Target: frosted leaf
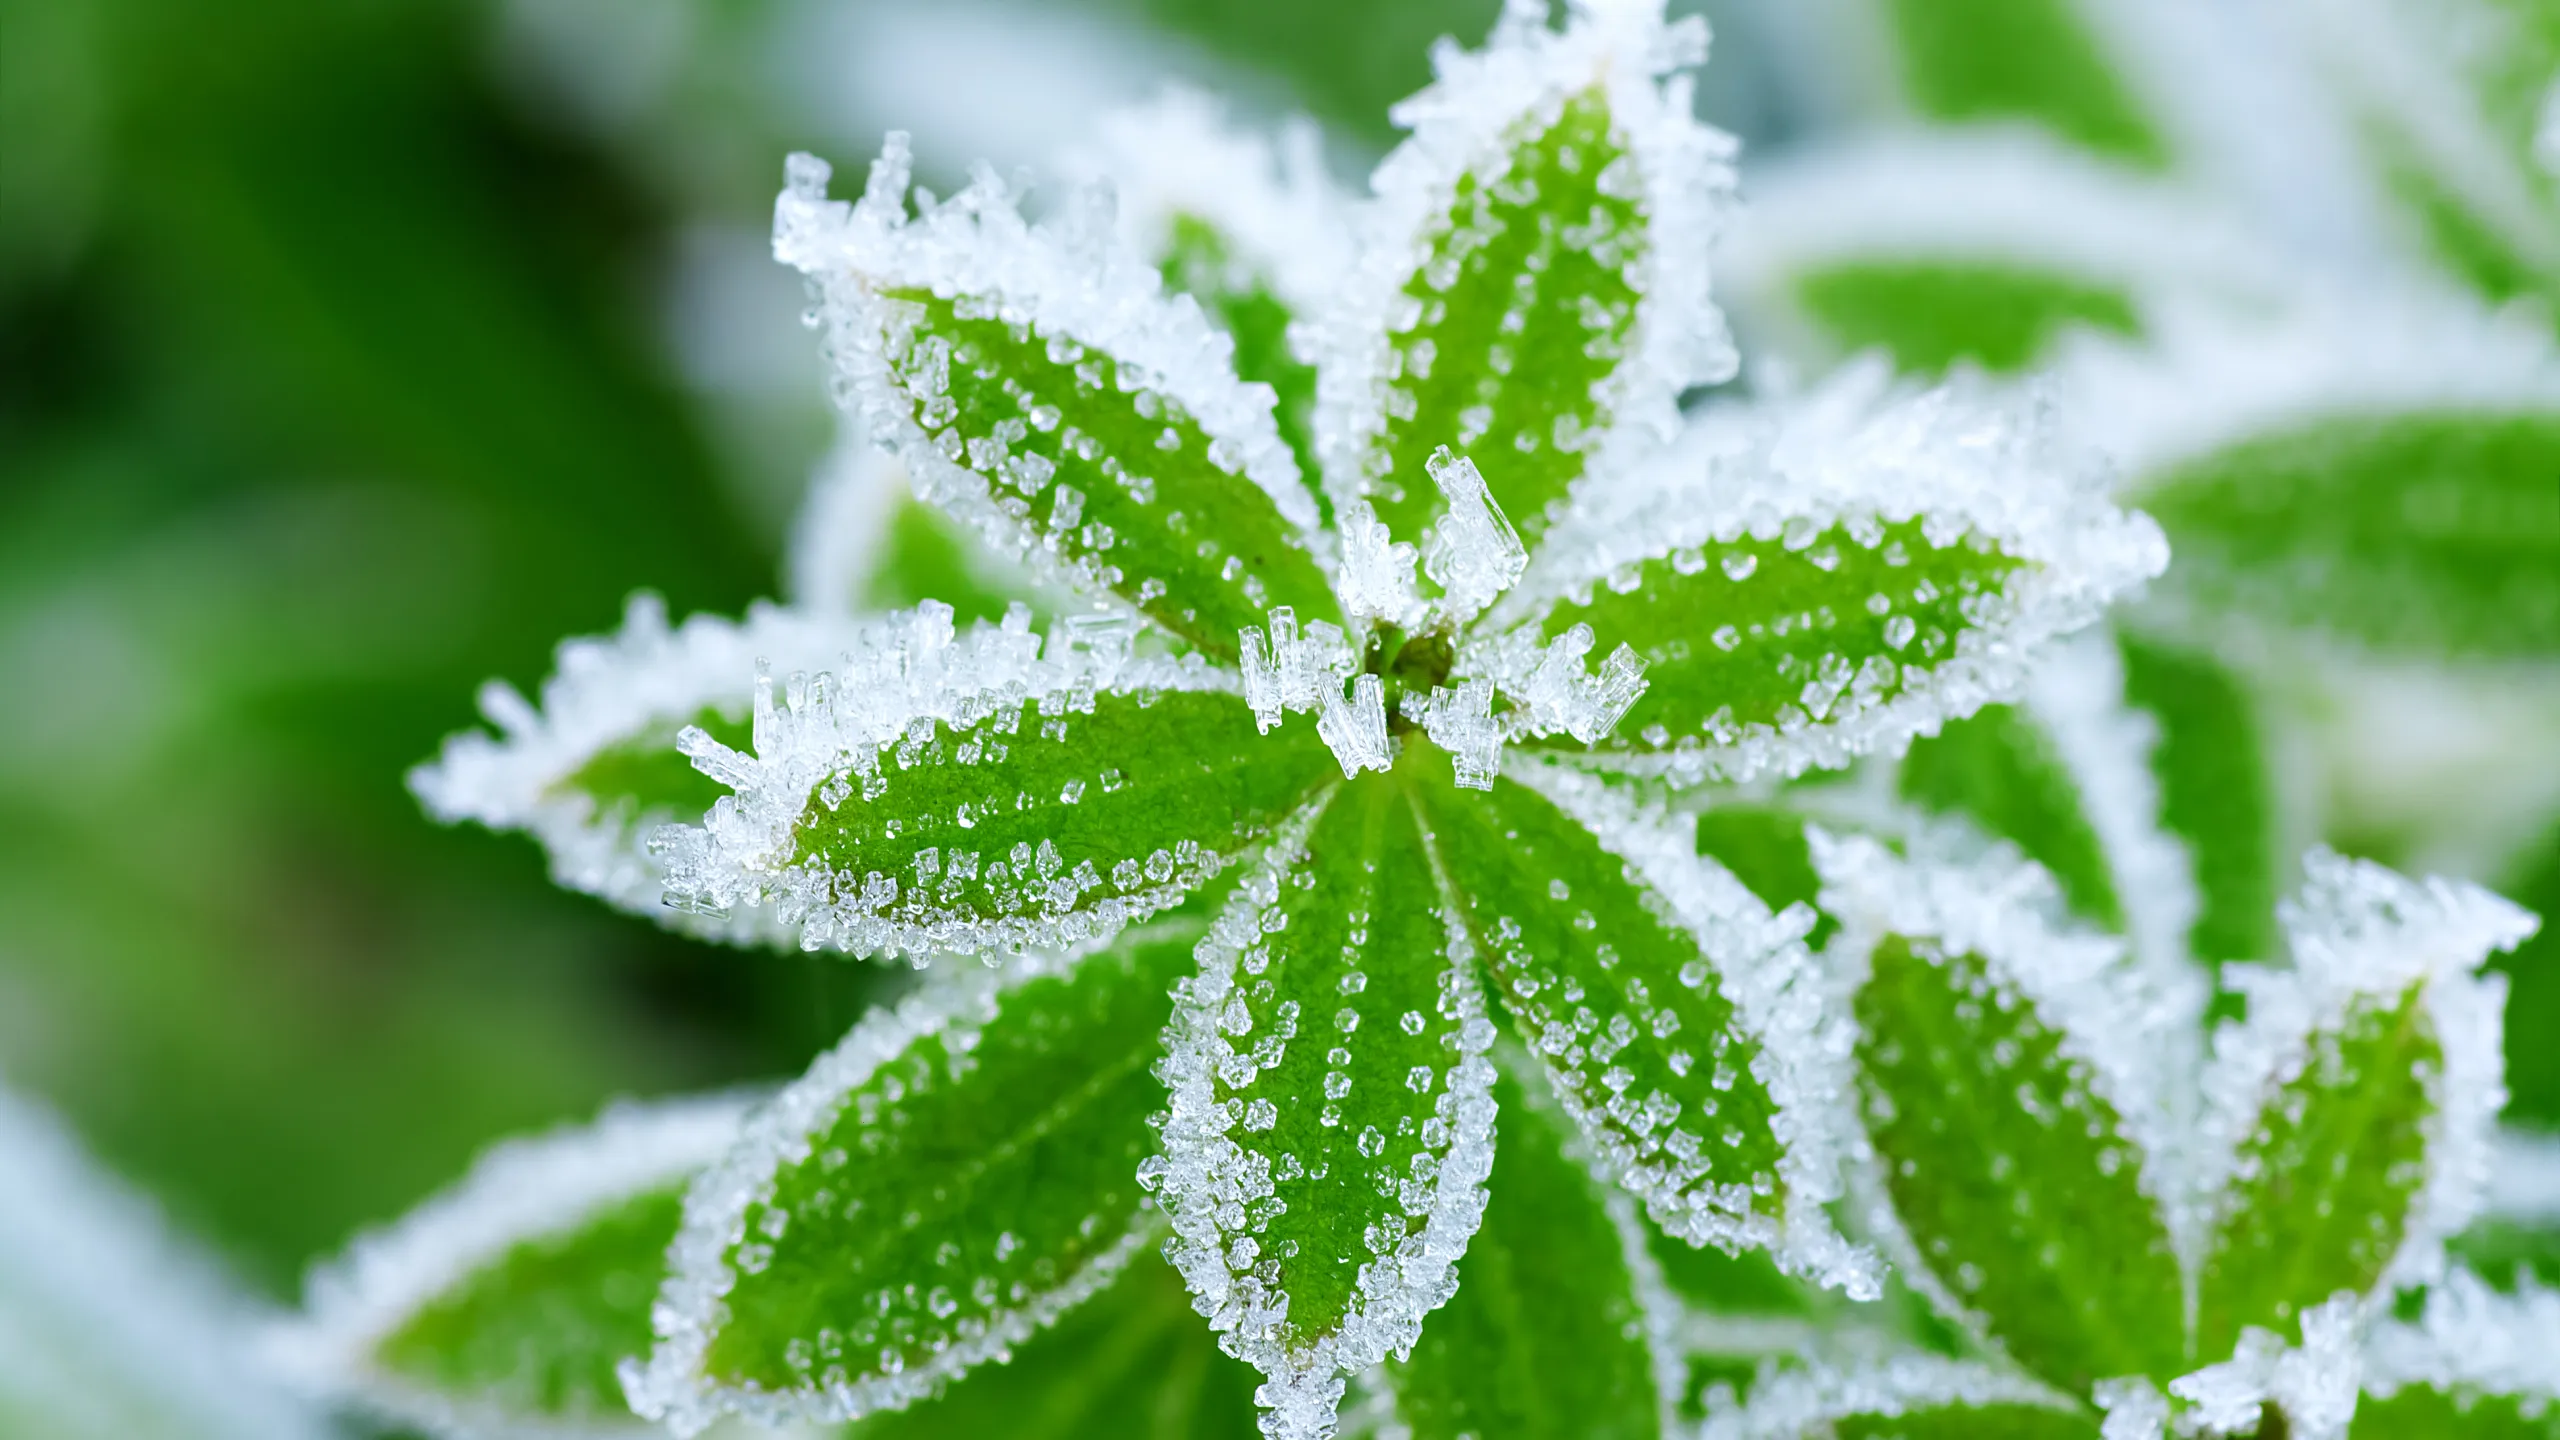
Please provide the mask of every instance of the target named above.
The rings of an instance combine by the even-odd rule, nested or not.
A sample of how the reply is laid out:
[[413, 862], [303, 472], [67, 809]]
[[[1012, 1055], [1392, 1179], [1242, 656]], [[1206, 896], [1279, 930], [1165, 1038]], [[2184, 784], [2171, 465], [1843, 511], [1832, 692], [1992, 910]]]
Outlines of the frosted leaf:
[[2162, 588], [2165, 618], [2225, 637], [2234, 622], [2325, 631], [2379, 646], [2423, 653], [2547, 654], [2560, 630], [2547, 476], [2560, 461], [2560, 353], [2546, 324], [2512, 313], [2489, 313], [2435, 293], [2377, 286], [2296, 306], [2280, 325], [2191, 303], [2164, 314], [2141, 349], [2082, 341], [2065, 356], [2056, 383], [2075, 432], [2120, 458], [2126, 495], [2158, 517], [2180, 559]]
[[[1699, 1440], [1795, 1440], [1860, 1416], [1886, 1421], [1903, 1418], [1943, 1417], [1957, 1425], [2007, 1418], [2020, 1411], [2075, 1415], [2079, 1411], [2069, 1398], [2008, 1369], [1921, 1353], [1899, 1353], [1854, 1366], [1818, 1362], [1766, 1375], [1754, 1386], [1747, 1404], [1711, 1410], [1698, 1432]], [[2033, 1418], [2019, 1415], [2013, 1424]]]
[[1454, 455], [1445, 446], [1434, 450], [1425, 466], [1442, 499], [1442, 511], [1427, 532], [1423, 550], [1424, 573], [1442, 590], [1439, 612], [1455, 625], [1467, 622], [1516, 582], [1527, 565], [1527, 552], [1516, 529], [1489, 492], [1472, 459]]
[[[2301, 267], [2239, 210], [2198, 194], [2195, 186], [2147, 178], [2027, 128], [1964, 127], [1859, 137], [1753, 167], [1752, 196], [1718, 249], [1718, 287], [1792, 354], [1851, 352], [1881, 341], [1910, 369], [1939, 369], [1959, 354], [2003, 370], [2039, 359], [2075, 325], [2139, 318], [2174, 297], [2207, 294], [2264, 304], [2295, 293]], [[1924, 286], [1969, 281], [1973, 294], [2040, 299], [2023, 334], [2017, 306], [1950, 315], [1920, 306]], [[1898, 326], [1897, 302], [1913, 308], [1908, 327]]]
[[1259, 738], [1231, 679], [1193, 656], [1175, 660], [1130, 655], [1129, 634], [1094, 617], [1062, 623], [1044, 641], [1018, 611], [1002, 625], [955, 636], [945, 607], [931, 605], [884, 620], [832, 672], [791, 678], [782, 706], [759, 684], [750, 754], [697, 734], [686, 742], [699, 768], [732, 789], [699, 826], [662, 830], [655, 840], [675, 902], [710, 909], [767, 908], [809, 948], [924, 956], [937, 949], [1073, 945], [1170, 906], [1255, 841], [1311, 791], [1330, 761], [1304, 728]]
[[2204, 986], [2129, 964], [2119, 942], [2052, 932], [2035, 914], [2051, 883], [2039, 869], [1990, 863], [1964, 868], [1904, 863], [1871, 838], [1836, 839], [1815, 831], [1813, 853], [1824, 878], [1824, 908], [1840, 918], [1844, 933], [1825, 952], [1852, 983], [1875, 1185], [1893, 1201], [1873, 1217], [1916, 1284], [2047, 1380], [2074, 1394], [2113, 1374], [2174, 1374], [2185, 1351], [2185, 1256], [2195, 1231], [2175, 1096], [2198, 1057], [2179, 1041], [2199, 1024]]
[[928, 598], [952, 605], [961, 618], [999, 618], [1011, 601], [1022, 600], [1041, 610], [1083, 609], [1091, 604], [1060, 588], [1039, 586], [1025, 568], [993, 553], [949, 517], [915, 500], [902, 463], [867, 440], [857, 419], [842, 425], [835, 445], [820, 463], [792, 526], [785, 568], [785, 592], [793, 609], [816, 615], [855, 615], [861, 612], [910, 607]]
[[1432, 1316], [1409, 1358], [1387, 1364], [1398, 1419], [1420, 1440], [1498, 1433], [1522, 1440], [1580, 1440], [1593, 1435], [1640, 1437], [1668, 1433], [1665, 1417], [1679, 1396], [1679, 1372], [1668, 1333], [1671, 1306], [1647, 1304], [1646, 1290], [1661, 1291], [1629, 1197], [1595, 1177], [1571, 1145], [1572, 1124], [1539, 1090], [1540, 1074], [1526, 1056], [1505, 1046], [1497, 1064], [1498, 1144], [1486, 1215], [1460, 1264], [1456, 1295]]
[[160, 1213], [85, 1152], [68, 1128], [42, 1106], [0, 1086], [0, 1337], [0, 1412], [12, 1435], [65, 1440], [322, 1440], [341, 1433], [282, 1382], [257, 1342], [272, 1316], [214, 1257], [173, 1232]]
[[1347, 199], [1323, 171], [1320, 134], [1311, 122], [1294, 118], [1270, 136], [1233, 126], [1217, 97], [1176, 85], [1167, 87], [1150, 101], [1104, 117], [1091, 143], [1070, 148], [1060, 169], [1074, 183], [1106, 182], [1116, 194], [1120, 240], [1132, 254], [1161, 257], [1177, 249], [1176, 228], [1187, 218], [1207, 225], [1233, 247], [1235, 262], [1255, 276], [1268, 275], [1289, 308], [1304, 309], [1328, 294], [1352, 259]]
[[629, 1276], [654, 1284], [675, 1229], [683, 1186], [735, 1142], [751, 1098], [726, 1095], [607, 1109], [594, 1123], [501, 1144], [484, 1154], [465, 1177], [391, 1226], [360, 1236], [342, 1257], [314, 1269], [306, 1285], [304, 1315], [271, 1342], [278, 1365], [313, 1388], [391, 1420], [445, 1434], [538, 1435], [645, 1432], [624, 1407], [612, 1366], [648, 1343], [647, 1289], [633, 1290]]
[[2458, 1398], [2488, 1395], [2516, 1397], [2546, 1415], [2560, 1403], [2560, 1292], [2524, 1277], [2511, 1295], [2499, 1293], [2469, 1271], [2455, 1268], [2428, 1289], [2423, 1308], [2414, 1320], [2385, 1319], [2374, 1326], [2365, 1344], [2363, 1383], [2369, 1397], [2390, 1398], [2409, 1388], [2429, 1388]]
[[983, 167], [967, 190], [910, 218], [906, 210], [907, 157], [901, 135], [883, 153], [860, 205], [824, 199], [825, 166], [801, 156], [776, 209], [776, 256], [811, 275], [841, 393], [903, 457], [919, 496], [971, 521], [1001, 551], [1094, 594], [1114, 596], [1209, 654], [1231, 657], [1235, 634], [1277, 603], [1314, 611], [1330, 602], [1315, 556], [1317, 512], [1271, 419], [1272, 392], [1234, 378], [1231, 338], [1214, 331], [1189, 298], [1163, 299], [1154, 270], [1106, 238], [1089, 246], [1074, 230], [1077, 215], [1110, 202], [1099, 192], [1070, 204], [1056, 225], [1027, 225], [1004, 184]]
[[1549, 28], [1544, 4], [1513, 4], [1482, 51], [1439, 50], [1434, 83], [1390, 112], [1410, 135], [1376, 172], [1360, 257], [1315, 333], [1323, 368], [1318, 437], [1337, 513], [1366, 497], [1397, 534], [1420, 536], [1438, 503], [1420, 484], [1425, 456], [1442, 444], [1471, 449], [1503, 510], [1532, 541], [1583, 475], [1613, 475], [1675, 430], [1681, 390], [1731, 375], [1735, 360], [1702, 263], [1731, 180], [1732, 141], [1692, 120], [1690, 68], [1704, 58], [1704, 26], [1693, 19], [1665, 25], [1658, 3], [1573, 4], [1561, 31]]
[[2303, 1311], [2300, 1318], [2301, 1345], [2289, 1348], [2275, 1333], [2252, 1326], [2241, 1333], [2234, 1357], [2172, 1380], [2169, 1393], [2191, 1405], [2186, 1422], [2218, 1434], [2249, 1433], [2258, 1427], [2262, 1405], [2272, 1403], [2283, 1411], [2291, 1432], [2308, 1440], [2343, 1440], [2356, 1411], [2361, 1367], [2357, 1297], [2343, 1292]]
[[1173, 1092], [1162, 1161], [1150, 1179], [1175, 1231], [1168, 1250], [1226, 1350], [1264, 1371], [1265, 1432], [1281, 1437], [1331, 1435], [1346, 1376], [1407, 1349], [1456, 1284], [1455, 1266], [1481, 1216], [1493, 1146], [1491, 1035], [1466, 938], [1449, 913], [1408, 799], [1388, 778], [1350, 780], [1280, 836], [1199, 945], [1199, 974], [1179, 993], [1161, 1073]]
[[[2210, 963], [2268, 958], [2275, 952], [2282, 842], [2289, 821], [2280, 810], [2273, 749], [2257, 698], [2241, 674], [2209, 654], [2122, 632], [2117, 637], [2123, 695], [2149, 734], [2145, 767], [2149, 784], [2123, 779], [2120, 765], [2099, 757], [2124, 754], [2135, 742], [2133, 723], [2111, 720], [2103, 729], [2115, 742], [2106, 745], [2093, 727], [2088, 758], [2069, 761], [2092, 796], [2108, 796], [2108, 813], [2136, 816], [2146, 794], [2155, 800], [2160, 839], [2128, 843], [2139, 826], [2126, 827], [2127, 840], [2104, 839], [2121, 894], [2131, 898], [2138, 951], [2149, 957], [2169, 945], [2188, 915], [2183, 945], [2196, 959]], [[2169, 873], [2173, 848], [2188, 882], [2183, 886]], [[2063, 711], [2047, 702], [2035, 702], [2062, 727]], [[2106, 825], [2111, 838], [2121, 820]]]
[[[2124, 663], [2112, 636], [2085, 633], [2055, 647], [2030, 676], [2022, 705], [1990, 707], [1913, 745], [1900, 770], [1903, 794], [1930, 809], [1959, 812], [2020, 848], [2051, 872], [2076, 913], [2131, 940], [2146, 967], [2162, 975], [2184, 969], [2199, 905], [2193, 863], [2180, 839], [2164, 830], [2162, 783], [2154, 767], [2162, 729], [2157, 717], [2127, 705]], [[2249, 836], [2216, 850], [2216, 859], [2233, 860]]]
[[1850, 1137], [1842, 1059], [1850, 1037], [1826, 1008], [1799, 938], [1812, 919], [1802, 910], [1775, 917], [1721, 870], [1698, 860], [1683, 830], [1585, 776], [1518, 765], [1485, 796], [1438, 788], [1425, 792], [1436, 853], [1465, 902], [1465, 917], [1523, 1042], [1538, 1056], [1599, 1160], [1663, 1227], [1693, 1245], [1766, 1248], [1790, 1271], [1867, 1298], [1878, 1281], [1874, 1257], [1841, 1239], [1822, 1209], [1838, 1192], [1838, 1160]]
[[707, 938], [787, 944], [793, 932], [770, 912], [667, 911], [661, 907], [665, 866], [647, 847], [648, 836], [660, 825], [701, 821], [722, 792], [679, 751], [677, 734], [688, 725], [737, 743], [746, 739], [749, 700], [760, 660], [789, 671], [826, 665], [872, 631], [849, 617], [754, 607], [743, 624], [701, 614], [672, 629], [657, 596], [633, 595], [618, 633], [564, 641], [536, 706], [500, 681], [483, 687], [479, 705], [495, 731], [465, 731], [448, 738], [438, 758], [411, 771], [408, 784], [436, 819], [530, 833], [545, 846], [557, 883]]
[[751, 1121], [737, 1145], [691, 1187], [655, 1317], [657, 1348], [624, 1371], [635, 1409], [690, 1435], [722, 1411], [765, 1423], [844, 1420], [913, 1403], [979, 1363], [997, 1359], [1106, 1282], [1158, 1232], [1135, 1176], [1154, 1142], [1147, 1118], [1162, 1100], [1147, 1067], [1200, 925], [1180, 920], [1131, 932], [1107, 950], [1076, 960], [1024, 955], [999, 971], [970, 966], [942, 972], [897, 1007], [876, 1010]]
[[2289, 1321], [2296, 1308], [2342, 1290], [2360, 1296], [2381, 1286], [2425, 1283], [2442, 1265], [2443, 1243], [2476, 1215], [2487, 1176], [2496, 1111], [2503, 1102], [2501, 1026], [2504, 980], [2478, 973], [2485, 958], [2532, 933], [2531, 916], [2475, 887], [2439, 879], [2410, 881], [2380, 867], [2319, 851], [2306, 858], [2304, 892], [2281, 911], [2294, 964], [2284, 971], [2232, 966], [2225, 976], [2247, 999], [2249, 1019], [2220, 1027], [2203, 1080], [2202, 1175], [2215, 1206], [2216, 1244], [2201, 1274], [2200, 1351], [2219, 1351], [2245, 1326]]
[[1532, 685], [1553, 644], [1587, 625], [1599, 652], [1626, 644], [1643, 664], [1644, 693], [1602, 745], [1600, 763], [1681, 783], [1837, 766], [2017, 693], [2046, 642], [2085, 626], [2167, 564], [2158, 528], [2107, 503], [2097, 467], [2058, 453], [2032, 414], [1969, 383], [1916, 391], [1897, 386], [1881, 363], [1855, 364], [1796, 402], [1711, 409], [1637, 477], [1596, 496], [1547, 545], [1461, 650], [1458, 673], [1492, 675], [1508, 695]]

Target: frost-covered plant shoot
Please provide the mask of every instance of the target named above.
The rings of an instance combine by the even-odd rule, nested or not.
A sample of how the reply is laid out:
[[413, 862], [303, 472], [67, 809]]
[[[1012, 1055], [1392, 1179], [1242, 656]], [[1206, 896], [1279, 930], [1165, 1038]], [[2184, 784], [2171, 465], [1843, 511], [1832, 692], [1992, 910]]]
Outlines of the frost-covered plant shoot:
[[[2549, 1294], [2489, 1290], [2444, 1253], [2477, 1208], [2500, 1094], [2500, 983], [2479, 968], [2534, 922], [2486, 892], [2315, 854], [2297, 900], [2223, 882], [2228, 847], [2171, 825], [2186, 750], [2141, 703], [2147, 662], [2095, 625], [2170, 564], [2160, 530], [2110, 499], [2110, 464], [2048, 424], [2043, 397], [1968, 374], [1921, 387], [1870, 358], [1811, 385], [1700, 399], [1740, 368], [1709, 279], [1737, 147], [1691, 117], [1706, 28], [1646, 0], [1513, 0], [1481, 50], [1444, 46], [1362, 197], [1336, 194], [1303, 131], [1273, 147], [1180, 94], [1104, 128], [1039, 205], [987, 165], [947, 199], [914, 186], [907, 137], [892, 135], [853, 197], [810, 155], [788, 161], [774, 253], [806, 276], [834, 395], [879, 454], [850, 473], [902, 477], [1021, 584], [969, 624], [956, 594], [870, 615], [818, 600], [674, 626], [644, 597], [616, 637], [568, 643], [538, 706], [501, 686], [414, 785], [434, 813], [535, 834], [562, 883], [714, 940], [902, 960], [922, 973], [780, 1093], [636, 1110], [505, 1152], [317, 1281], [306, 1323], [276, 1346], [301, 1374], [412, 1424], [500, 1435], [935, 1416], [1015, 1374], [1027, 1427], [1046, 1376], [1099, 1365], [1096, 1333], [1160, 1334], [1193, 1364], [1252, 1368], [1237, 1414], [1272, 1436], [2049, 1435], [2344, 1434], [2364, 1405], [2549, 1417], [2560, 1363]], [[2214, 973], [2232, 893], [2289, 951]], [[1783, 1323], [1728, 1302], [1741, 1276], [1795, 1308]], [[2031, 793], [2061, 818], [2012, 826], [2000, 798]], [[1750, 1376], [1693, 1384], [1695, 1361], [1740, 1355]]]

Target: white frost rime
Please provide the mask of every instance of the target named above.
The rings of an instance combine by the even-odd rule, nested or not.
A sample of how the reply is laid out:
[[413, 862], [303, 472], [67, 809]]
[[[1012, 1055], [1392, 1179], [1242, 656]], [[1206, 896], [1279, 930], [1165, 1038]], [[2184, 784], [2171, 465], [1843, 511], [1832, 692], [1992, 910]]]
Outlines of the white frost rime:
[[488, 1151], [462, 1180], [387, 1228], [358, 1237], [343, 1257], [314, 1271], [306, 1284], [305, 1318], [273, 1342], [279, 1363], [312, 1385], [399, 1421], [470, 1432], [503, 1432], [506, 1417], [482, 1414], [468, 1402], [434, 1392], [382, 1366], [375, 1350], [420, 1310], [523, 1242], [570, 1233], [595, 1216], [648, 1191], [680, 1187], [736, 1142], [753, 1095], [729, 1094], [642, 1106], [617, 1104], [591, 1124], [504, 1143]]
[[2209, 1190], [2222, 1190], [2270, 1100], [2310, 1065], [2315, 1036], [2339, 1026], [2359, 1003], [2389, 1003], [2415, 985], [2420, 989], [2442, 1063], [2426, 1079], [2430, 1099], [2425, 1180], [2412, 1205], [2404, 1238], [2384, 1277], [2385, 1285], [2426, 1283], [2443, 1265], [2443, 1243], [2478, 1215], [2492, 1162], [2496, 1112], [2504, 1102], [2502, 1030], [2505, 977], [2479, 973], [2489, 954], [2516, 946], [2536, 929], [2534, 917], [2483, 889], [2443, 879], [2413, 880], [2323, 850], [2306, 857], [2303, 893], [2279, 908], [2293, 962], [2291, 968], [2231, 967], [2225, 977], [2248, 997], [2248, 1020], [2220, 1027], [2204, 1081], [2202, 1161]]

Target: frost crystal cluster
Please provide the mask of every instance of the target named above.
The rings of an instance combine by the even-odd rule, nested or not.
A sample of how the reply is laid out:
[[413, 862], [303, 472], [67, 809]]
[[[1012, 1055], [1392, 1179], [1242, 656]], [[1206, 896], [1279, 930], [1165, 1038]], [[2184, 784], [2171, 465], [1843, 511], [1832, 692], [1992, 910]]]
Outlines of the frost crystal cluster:
[[[1321, 1437], [2344, 1434], [2363, 1414], [2555, 1417], [2549, 1293], [2494, 1288], [2447, 1253], [2482, 1205], [2499, 1106], [2502, 981], [2481, 968], [2534, 923], [2494, 895], [2314, 852], [2280, 906], [2274, 827], [2223, 827], [2235, 733], [2210, 682], [2106, 620], [2169, 565], [2161, 529], [2112, 498], [2124, 438], [1973, 370], [1924, 386], [1869, 356], [1814, 383], [1697, 400], [1740, 366], [1708, 281], [1736, 147], [1691, 117], [1706, 30], [1648, 0], [1512, 0], [1483, 49], [1444, 45], [1365, 196], [1336, 194], [1304, 128], [1268, 144], [1181, 93], [1105, 125], [1043, 207], [987, 165], [947, 199], [915, 187], [903, 134], [844, 198], [821, 160], [791, 157], [774, 253], [806, 276], [836, 398], [877, 455], [848, 459], [806, 524], [878, 527], [882, 476], [961, 527], [1015, 592], [859, 614], [844, 604], [879, 537], [800, 536], [801, 604], [678, 625], [640, 599], [617, 636], [568, 643], [537, 705], [503, 686], [413, 784], [435, 815], [533, 833], [565, 884], [711, 939], [905, 961], [921, 974], [779, 1094], [632, 1113], [509, 1152], [315, 1281], [308, 1316], [277, 1342], [306, 1380], [431, 1427], [782, 1424], [961, 1414], [1121, 1366], [1242, 1381], [1263, 1434]], [[2179, 410], [2202, 435], [2262, 396]], [[2127, 373], [2127, 415], [2179, 408]]]

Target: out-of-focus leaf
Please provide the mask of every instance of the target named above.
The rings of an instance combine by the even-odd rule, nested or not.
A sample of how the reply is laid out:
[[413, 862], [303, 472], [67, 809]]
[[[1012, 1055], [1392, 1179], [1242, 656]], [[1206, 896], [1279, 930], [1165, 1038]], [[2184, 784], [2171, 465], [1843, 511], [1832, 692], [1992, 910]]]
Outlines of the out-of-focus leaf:
[[1810, 269], [1795, 279], [1796, 298], [1806, 312], [1843, 350], [1883, 347], [1904, 371], [1936, 375], [1965, 360], [1999, 372], [2020, 371], [2041, 358], [2054, 340], [2076, 325], [2133, 335], [2140, 330], [2131, 299], [2121, 291], [2079, 277], [1981, 261], [1866, 259]]
[[2034, 121], [2093, 151], [2140, 166], [2158, 167], [2169, 159], [2165, 145], [2070, 0], [1887, 0], [1885, 7], [1906, 90], [1914, 104], [1930, 118], [1958, 122], [2020, 120]]

